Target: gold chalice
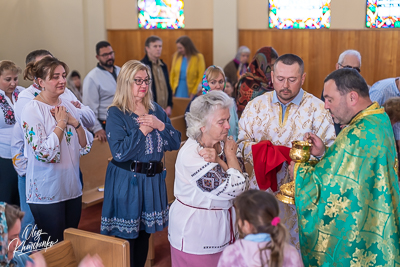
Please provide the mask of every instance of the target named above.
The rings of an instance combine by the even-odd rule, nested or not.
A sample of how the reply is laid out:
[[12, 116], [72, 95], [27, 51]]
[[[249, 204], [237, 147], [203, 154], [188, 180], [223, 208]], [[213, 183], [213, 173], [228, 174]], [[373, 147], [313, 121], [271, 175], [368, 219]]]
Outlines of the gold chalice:
[[[310, 150], [312, 146], [308, 141], [293, 141], [292, 144], [289, 155], [292, 160], [297, 163], [304, 163], [309, 161], [311, 155]], [[280, 188], [280, 192], [276, 196], [277, 199], [284, 203], [289, 204], [295, 204], [295, 197], [294, 199], [295, 191], [295, 180], [284, 184]], [[287, 174], [288, 177], [288, 171]]]

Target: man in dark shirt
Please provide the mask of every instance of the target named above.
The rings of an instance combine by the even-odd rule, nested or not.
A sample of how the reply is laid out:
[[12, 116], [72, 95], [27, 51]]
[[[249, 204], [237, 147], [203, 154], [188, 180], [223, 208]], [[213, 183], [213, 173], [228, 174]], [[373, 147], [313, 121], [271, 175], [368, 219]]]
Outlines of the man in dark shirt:
[[146, 39], [145, 44], [145, 48], [146, 56], [140, 61], [149, 66], [151, 70], [152, 74], [152, 83], [151, 87], [154, 101], [158, 104], [164, 109], [168, 116], [172, 115], [171, 114], [172, 108], [172, 91], [169, 80], [169, 76], [167, 67], [165, 63], [160, 59], [162, 50], [162, 40], [157, 36], [151, 36]]

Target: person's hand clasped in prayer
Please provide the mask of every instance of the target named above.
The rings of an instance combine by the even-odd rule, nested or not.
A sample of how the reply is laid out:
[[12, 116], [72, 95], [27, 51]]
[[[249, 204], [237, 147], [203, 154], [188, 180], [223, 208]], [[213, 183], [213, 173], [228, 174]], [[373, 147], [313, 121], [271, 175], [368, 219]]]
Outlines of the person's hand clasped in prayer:
[[140, 127], [139, 128], [143, 133], [146, 137], [147, 135], [147, 134], [153, 131], [153, 129], [158, 129], [156, 130], [163, 131], [165, 128], [165, 124], [159, 120], [156, 116], [148, 114], [144, 114], [146, 115], [143, 115], [138, 118], [138, 122], [140, 123]]

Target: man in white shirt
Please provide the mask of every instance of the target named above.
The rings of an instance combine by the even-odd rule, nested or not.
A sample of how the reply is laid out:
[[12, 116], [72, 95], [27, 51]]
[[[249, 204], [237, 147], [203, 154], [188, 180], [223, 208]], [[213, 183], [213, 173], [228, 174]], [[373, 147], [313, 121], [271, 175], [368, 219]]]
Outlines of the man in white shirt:
[[113, 49], [109, 43], [105, 41], [101, 41], [96, 44], [96, 58], [98, 62], [97, 66], [88, 73], [83, 82], [83, 103], [91, 108], [95, 114], [97, 120], [95, 124], [91, 129], [95, 136], [97, 138], [101, 141], [107, 141], [105, 130], [107, 109], [112, 103], [116, 89], [117, 77], [120, 71], [120, 67], [114, 65], [115, 58]]

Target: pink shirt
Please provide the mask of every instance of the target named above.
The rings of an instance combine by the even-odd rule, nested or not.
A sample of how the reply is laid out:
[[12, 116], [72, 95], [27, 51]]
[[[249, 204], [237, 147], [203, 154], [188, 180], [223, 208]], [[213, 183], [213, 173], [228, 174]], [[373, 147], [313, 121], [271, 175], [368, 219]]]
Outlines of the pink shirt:
[[[266, 246], [267, 242], [255, 242], [247, 240], [240, 239], [233, 244], [227, 247], [223, 252], [218, 263], [218, 267], [229, 267], [233, 266], [248, 267], [255, 267], [264, 266], [269, 267], [268, 263], [270, 256], [270, 250], [263, 251], [263, 259], [264, 265], [261, 265], [260, 253], [259, 250]], [[304, 267], [303, 263], [299, 253], [294, 246], [286, 243], [284, 247], [283, 256], [283, 262], [282, 267]]]

